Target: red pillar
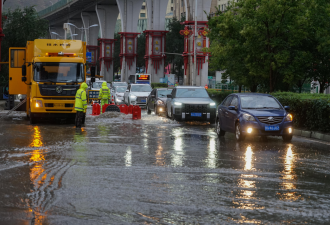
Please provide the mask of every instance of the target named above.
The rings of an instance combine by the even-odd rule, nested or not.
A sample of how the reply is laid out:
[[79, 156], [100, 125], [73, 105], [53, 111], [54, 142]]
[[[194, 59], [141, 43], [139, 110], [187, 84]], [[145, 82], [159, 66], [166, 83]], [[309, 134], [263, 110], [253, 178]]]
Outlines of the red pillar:
[[113, 61], [114, 48], [114, 44], [116, 40], [117, 39], [111, 39], [101, 38], [97, 40], [100, 42], [100, 47], [99, 51], [100, 53], [99, 57], [100, 65], [100, 71], [101, 69], [102, 62], [104, 62], [104, 64], [107, 70], [108, 71]]

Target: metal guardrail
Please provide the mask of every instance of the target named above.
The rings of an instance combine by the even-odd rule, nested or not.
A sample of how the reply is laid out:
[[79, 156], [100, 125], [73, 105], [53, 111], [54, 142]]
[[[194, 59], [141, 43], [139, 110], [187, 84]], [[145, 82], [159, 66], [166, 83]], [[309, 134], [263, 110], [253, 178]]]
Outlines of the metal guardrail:
[[68, 4], [73, 1], [75, 0], [61, 0], [51, 6], [42, 10], [38, 12], [38, 15], [41, 17], [50, 13], [51, 13], [56, 10]]

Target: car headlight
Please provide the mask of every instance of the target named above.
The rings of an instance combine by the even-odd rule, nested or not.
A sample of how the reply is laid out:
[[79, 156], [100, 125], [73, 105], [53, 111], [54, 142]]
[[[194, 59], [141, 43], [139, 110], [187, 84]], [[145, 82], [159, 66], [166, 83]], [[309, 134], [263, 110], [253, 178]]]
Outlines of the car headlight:
[[217, 104], [215, 103], [210, 103], [210, 106], [213, 107]]
[[287, 114], [285, 120], [286, 121], [292, 121], [293, 120], [293, 116], [291, 114]]
[[175, 102], [174, 105], [177, 106], [182, 106], [182, 103], [178, 102]]
[[159, 105], [164, 105], [164, 102], [161, 100], [157, 100], [156, 104], [157, 103]]
[[252, 115], [248, 114], [243, 114], [243, 119], [247, 121], [256, 121], [254, 117]]
[[129, 96], [134, 99], [135, 98], [136, 100], [137, 96], [133, 95]]

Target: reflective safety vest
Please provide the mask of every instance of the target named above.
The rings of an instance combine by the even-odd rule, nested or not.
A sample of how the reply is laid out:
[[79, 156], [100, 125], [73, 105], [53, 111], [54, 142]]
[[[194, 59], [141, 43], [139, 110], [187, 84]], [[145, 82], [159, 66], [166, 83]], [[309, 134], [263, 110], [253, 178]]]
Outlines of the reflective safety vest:
[[86, 91], [84, 89], [80, 88], [77, 92], [75, 98], [75, 110], [78, 111], [85, 111], [87, 108], [87, 104]]
[[99, 99], [105, 100], [109, 100], [111, 96], [110, 91], [111, 90], [107, 87], [104, 87], [104, 86], [100, 89], [99, 94]]

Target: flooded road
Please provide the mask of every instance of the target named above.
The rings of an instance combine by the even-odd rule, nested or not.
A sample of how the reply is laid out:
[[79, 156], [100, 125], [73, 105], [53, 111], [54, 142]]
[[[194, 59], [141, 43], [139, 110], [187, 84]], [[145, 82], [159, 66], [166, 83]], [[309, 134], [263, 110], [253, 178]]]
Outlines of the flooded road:
[[132, 121], [130, 116], [104, 116], [97, 118], [88, 117], [84, 128], [77, 130], [71, 124], [43, 123], [33, 126], [21, 116], [12, 117], [0, 122], [0, 224], [169, 224], [237, 224], [241, 223], [252, 224], [330, 224], [330, 144], [295, 137], [291, 143], [285, 143], [279, 138], [268, 138], [267, 142], [258, 138], [248, 139], [240, 144], [236, 142], [233, 135], [228, 134], [219, 140], [214, 131], [214, 125], [199, 123], [178, 123], [165, 118], [149, 115], [144, 112], [140, 121]]

